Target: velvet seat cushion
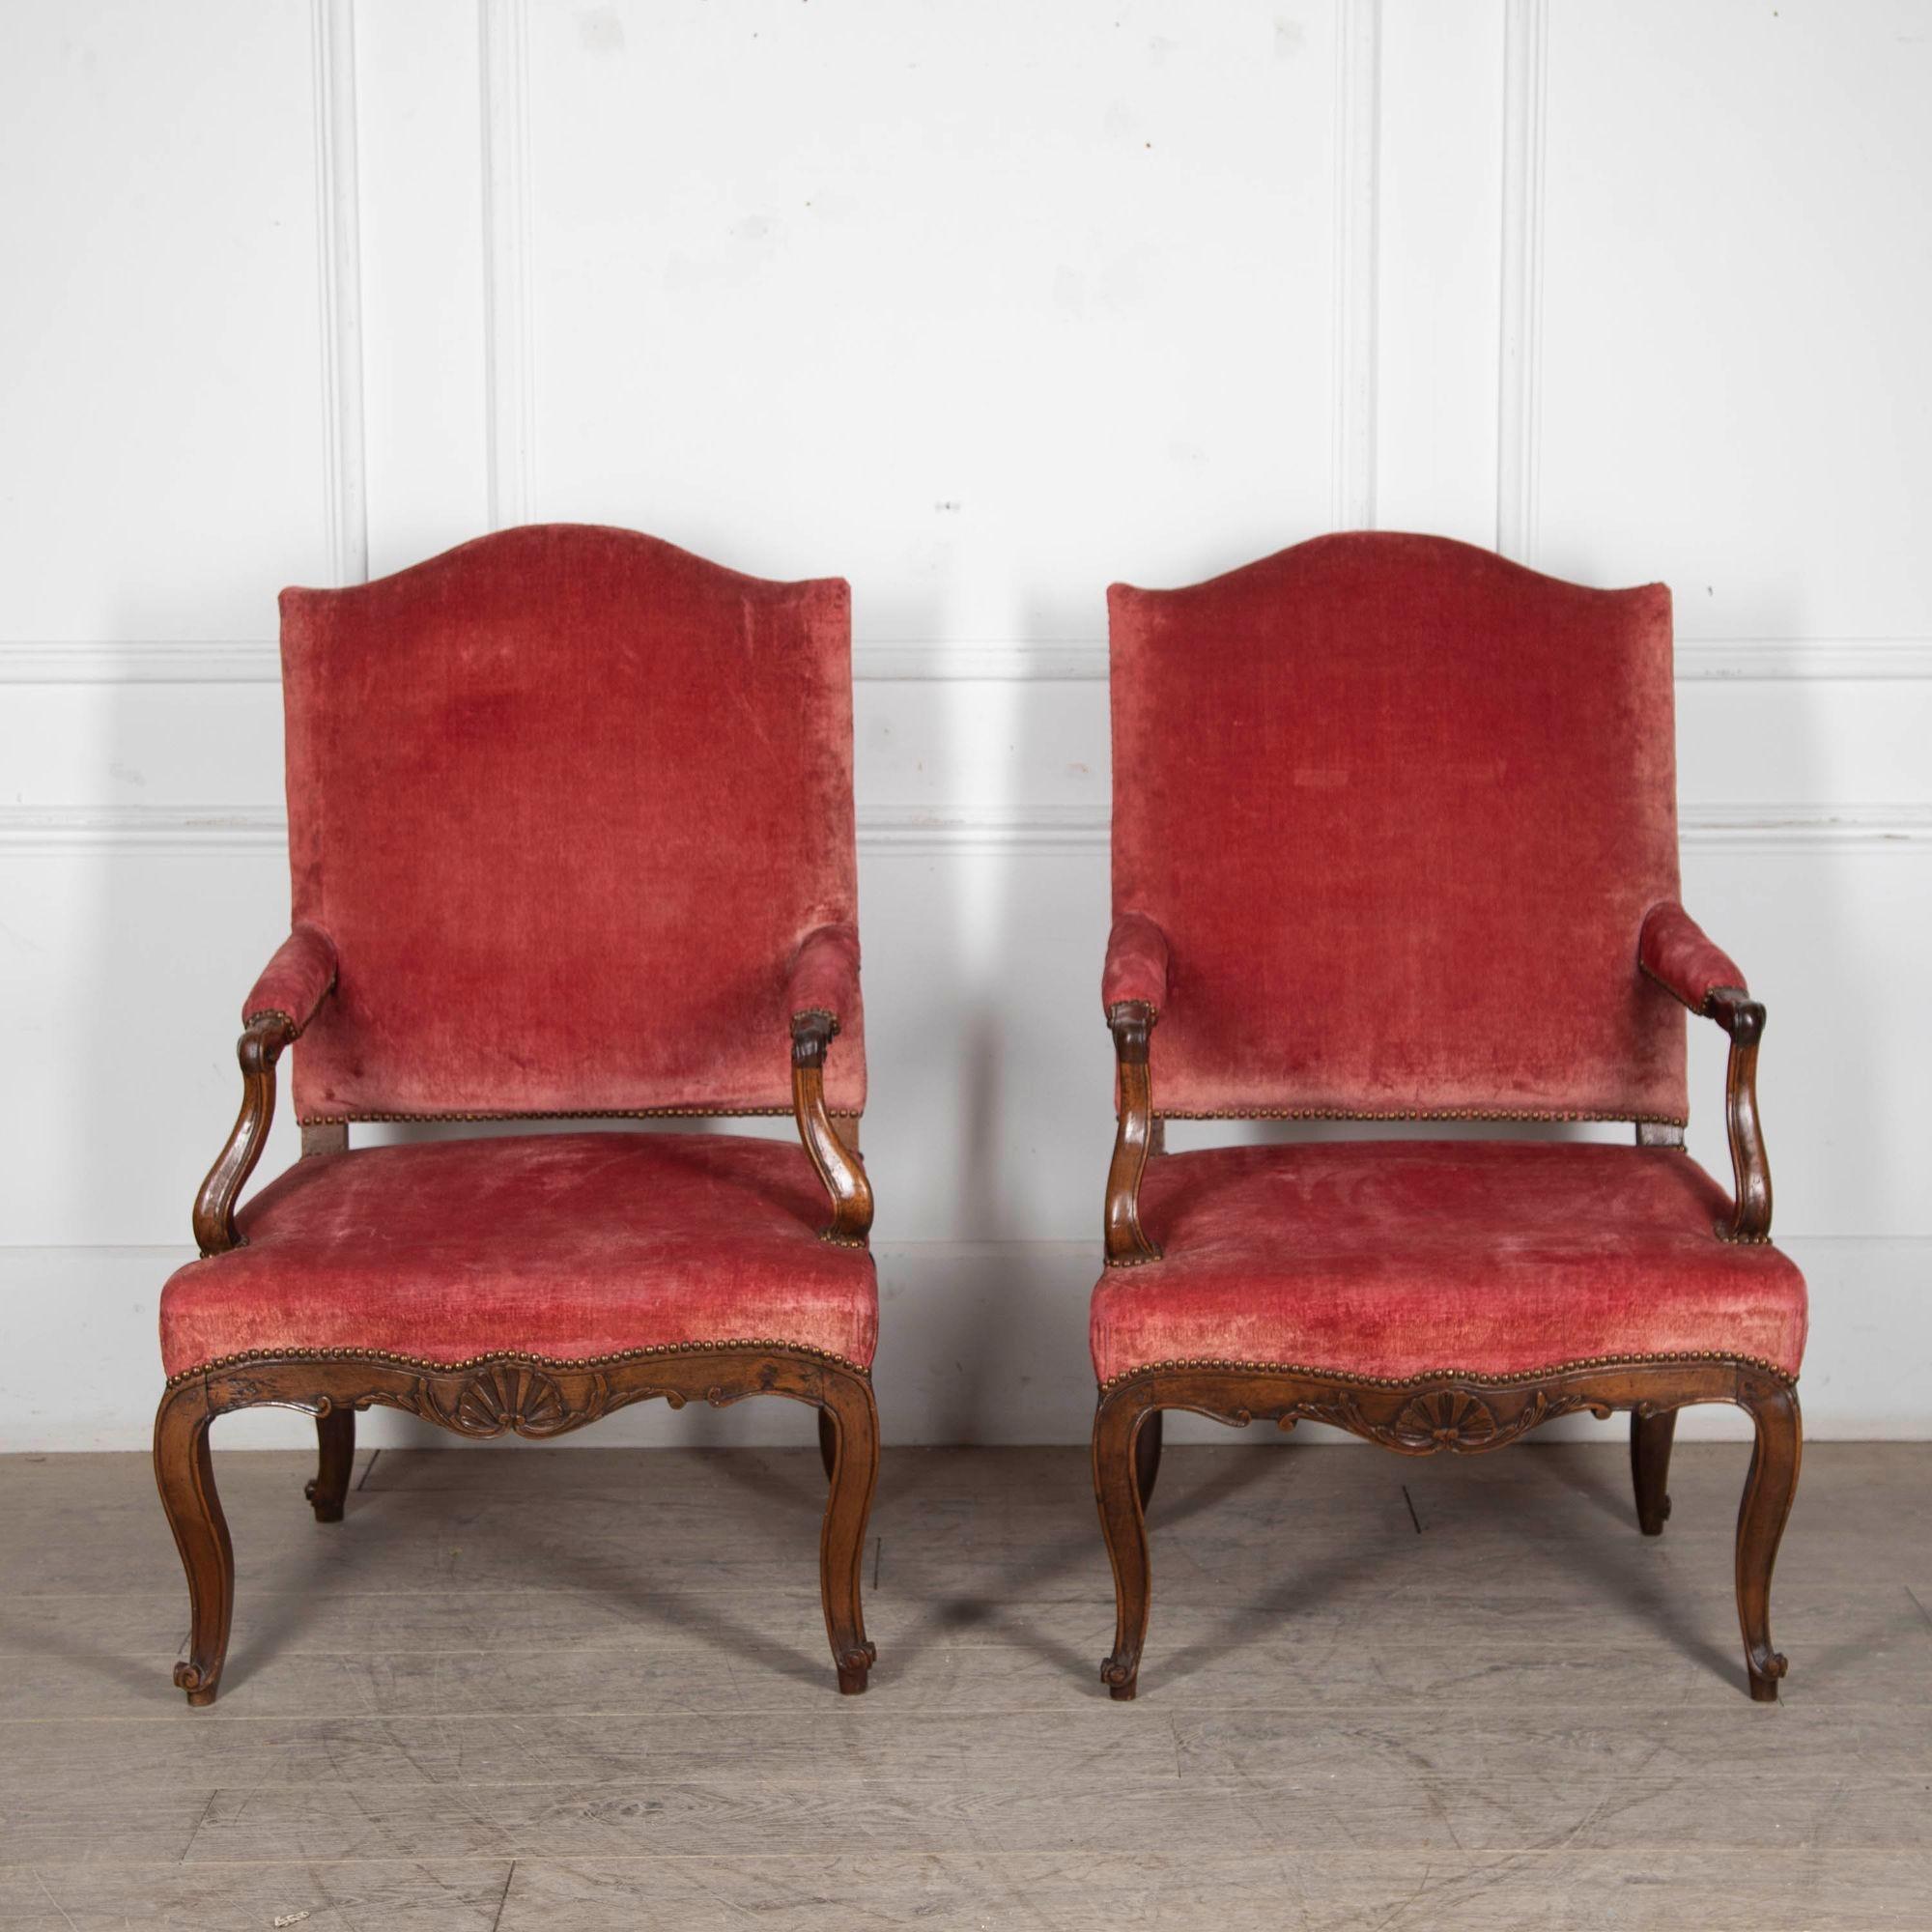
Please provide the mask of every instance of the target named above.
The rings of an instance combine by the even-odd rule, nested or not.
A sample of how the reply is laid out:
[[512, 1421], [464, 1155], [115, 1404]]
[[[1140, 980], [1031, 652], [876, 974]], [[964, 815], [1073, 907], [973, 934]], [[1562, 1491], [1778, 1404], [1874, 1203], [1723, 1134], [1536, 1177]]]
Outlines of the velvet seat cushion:
[[1219, 1149], [1150, 1160], [1140, 1195], [1143, 1224], [1165, 1259], [1105, 1272], [1093, 1296], [1091, 1331], [1094, 1363], [1101, 1382], [1154, 1362], [1207, 1358], [1286, 1364], [1400, 1380], [1449, 1369], [1505, 1375], [1591, 1358], [1664, 1353], [1732, 1353], [1797, 1374], [1806, 1331], [1806, 1290], [1797, 1267], [1772, 1246], [1728, 1244], [1712, 1232], [1730, 1208], [1725, 1192], [1683, 1151], [1602, 1145], [1490, 1142], [1356, 1142]]
[[162, 1291], [163, 1363], [171, 1376], [222, 1357], [270, 1349], [382, 1350], [448, 1363], [504, 1350], [573, 1359], [668, 1344], [741, 1339], [804, 1345], [868, 1367], [877, 1338], [877, 1291], [870, 1254], [817, 1238], [829, 1213], [824, 1190], [800, 1145], [723, 1134], [573, 1133], [366, 1149], [302, 1159], [242, 1208], [236, 1219], [248, 1244], [183, 1267]]

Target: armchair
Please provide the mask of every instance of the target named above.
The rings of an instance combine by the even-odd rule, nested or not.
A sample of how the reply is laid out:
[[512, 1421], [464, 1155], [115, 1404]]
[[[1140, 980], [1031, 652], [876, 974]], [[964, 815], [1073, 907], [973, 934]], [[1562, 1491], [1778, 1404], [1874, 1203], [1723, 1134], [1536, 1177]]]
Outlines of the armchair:
[[[1737, 1529], [1737, 1591], [1750, 1695], [1771, 1702], [1787, 1664], [1770, 1644], [1769, 1581], [1798, 1476], [1805, 1285], [1770, 1240], [1772, 1193], [1754, 1090], [1765, 1015], [1739, 970], [1678, 904], [1669, 597], [1662, 585], [1607, 593], [1564, 583], [1446, 539], [1374, 533], [1322, 538], [1179, 592], [1111, 589], [1115, 920], [1101, 995], [1118, 1056], [1117, 1129], [1090, 1335], [1099, 1388], [1094, 1444], [1096, 1496], [1116, 1580], [1118, 1632], [1101, 1674], [1117, 1700], [1134, 1696], [1151, 1609], [1146, 1508], [1157, 1478], [1162, 1412], [1182, 1407], [1227, 1423], [1323, 1421], [1405, 1455], [1491, 1451], [1565, 1413], [1628, 1410], [1638, 1526], [1661, 1533], [1676, 1411], [1694, 1402], [1733, 1402], [1752, 1416], [1756, 1441]], [[1632, 1122], [1636, 1143], [1370, 1140], [1162, 1151], [1167, 1119]], [[1732, 1199], [1689, 1157], [1682, 1004], [1726, 1028]]]
[[[384, 1404], [467, 1435], [555, 1436], [639, 1401], [729, 1403], [769, 1393], [813, 1406], [830, 1489], [821, 1542], [821, 1596], [840, 1690], [863, 1691], [875, 1654], [863, 1630], [859, 1563], [877, 1464], [872, 1198], [856, 1137], [867, 1090], [856, 911], [848, 590], [841, 581], [766, 583], [627, 531], [565, 526], [506, 530], [374, 583], [339, 591], [289, 590], [281, 600], [294, 923], [243, 1005], [242, 1114], [194, 1202], [198, 1259], [164, 1287], [155, 1469], [188, 1580], [193, 1629], [175, 1681], [198, 1706], [216, 1696], [231, 1625], [234, 1561], [208, 1444], [216, 1416], [265, 1403], [314, 1414], [321, 1455], [306, 1493], [320, 1521], [342, 1518], [358, 1410]], [[350, 1149], [355, 1122], [790, 1115], [797, 1142], [638, 1128]], [[301, 1158], [239, 1208], [269, 1130], [280, 1056], [293, 1047]]]

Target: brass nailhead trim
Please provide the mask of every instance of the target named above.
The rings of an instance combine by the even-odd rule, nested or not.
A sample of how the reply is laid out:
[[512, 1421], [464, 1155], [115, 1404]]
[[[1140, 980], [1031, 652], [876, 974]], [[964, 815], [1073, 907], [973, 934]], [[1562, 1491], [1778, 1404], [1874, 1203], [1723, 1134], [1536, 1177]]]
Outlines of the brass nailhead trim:
[[[440, 1122], [481, 1122], [573, 1119], [597, 1120], [659, 1118], [791, 1118], [795, 1109], [788, 1107], [720, 1109], [694, 1107], [625, 1110], [611, 1110], [449, 1114], [396, 1114], [296, 1117], [298, 1125], [344, 1125], [366, 1123], [431, 1123]], [[848, 1110], [828, 1109], [834, 1121], [857, 1120], [863, 1117]]]
[[1373, 1111], [1322, 1108], [1263, 1108], [1188, 1111], [1159, 1109], [1153, 1118], [1165, 1120], [1256, 1120], [1270, 1119], [1334, 1121], [1432, 1121], [1580, 1122], [1619, 1123], [1632, 1122], [1689, 1128], [1689, 1118], [1647, 1114], [1498, 1109], [1402, 1110]]
[[169, 1377], [167, 1389], [227, 1369], [255, 1363], [350, 1361], [403, 1368], [435, 1375], [456, 1375], [497, 1364], [528, 1365], [554, 1371], [578, 1371], [620, 1365], [646, 1358], [725, 1350], [751, 1351], [780, 1350], [827, 1361], [869, 1380], [870, 1370], [832, 1351], [800, 1343], [774, 1339], [724, 1339], [654, 1345], [587, 1357], [556, 1358], [527, 1351], [510, 1350], [480, 1354], [453, 1362], [443, 1362], [384, 1350], [344, 1347], [263, 1349], [215, 1358]]
[[[305, 1031], [305, 1023], [298, 1022], [293, 1014], [283, 1009], [269, 1008], [244, 1012], [243, 1019], [244, 1030], [264, 1018], [276, 1018], [285, 1022], [298, 1040]], [[311, 1022], [321, 1009], [323, 1002], [336, 991], [338, 980], [336, 973], [331, 973], [328, 982], [311, 1009], [310, 1017]]]
[[1417, 1389], [1440, 1382], [1467, 1382], [1495, 1385], [1524, 1384], [1584, 1370], [1669, 1364], [1722, 1363], [1762, 1371], [1794, 1387], [1798, 1377], [1761, 1358], [1718, 1351], [1670, 1351], [1580, 1358], [1530, 1370], [1501, 1373], [1463, 1368], [1435, 1369], [1408, 1378], [1387, 1378], [1298, 1364], [1220, 1358], [1177, 1358], [1160, 1360], [1124, 1371], [1099, 1383], [1102, 1394], [1133, 1378], [1175, 1370], [1207, 1370], [1276, 1374], [1350, 1385], [1393, 1389]]
[[1693, 1004], [1650, 967], [1648, 962], [1639, 958], [1639, 972], [1695, 1016], [1708, 1016], [1709, 1003], [1708, 991], [1702, 1004]]
[[1742, 985], [1715, 984], [1707, 988], [1700, 1002], [1693, 1004], [1651, 968], [1648, 963], [1640, 959], [1639, 966], [1641, 973], [1682, 1005], [1694, 1016], [1711, 1017], [1711, 1002], [1718, 991], [1734, 991], [1749, 999], [1748, 988]]

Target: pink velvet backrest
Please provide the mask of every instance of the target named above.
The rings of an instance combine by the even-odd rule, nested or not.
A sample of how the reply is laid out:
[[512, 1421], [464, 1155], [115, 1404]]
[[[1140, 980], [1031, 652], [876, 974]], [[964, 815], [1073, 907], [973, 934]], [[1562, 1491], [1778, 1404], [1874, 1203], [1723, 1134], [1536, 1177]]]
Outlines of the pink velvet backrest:
[[1636, 967], [1639, 927], [1650, 905], [1678, 897], [1671, 620], [1663, 585], [1608, 591], [1574, 586], [1445, 538], [1366, 532], [1319, 538], [1188, 589], [1111, 588], [1114, 912], [1145, 912], [1165, 929], [1171, 951], [1168, 998], [1151, 1043], [1155, 1110], [1174, 1115], [1459, 1115], [1682, 1120], [1686, 1109], [1683, 1011]]
[[[619, 528], [551, 525], [504, 530], [367, 585], [339, 590], [289, 589], [281, 598], [293, 913], [327, 929], [341, 956], [337, 988], [295, 1050], [295, 1096], [301, 1119], [791, 1110], [785, 973], [808, 929], [857, 918], [848, 586], [842, 582], [765, 582]], [[828, 1061], [828, 1105], [856, 1113], [865, 1092], [863, 1026], [852, 1013]]]

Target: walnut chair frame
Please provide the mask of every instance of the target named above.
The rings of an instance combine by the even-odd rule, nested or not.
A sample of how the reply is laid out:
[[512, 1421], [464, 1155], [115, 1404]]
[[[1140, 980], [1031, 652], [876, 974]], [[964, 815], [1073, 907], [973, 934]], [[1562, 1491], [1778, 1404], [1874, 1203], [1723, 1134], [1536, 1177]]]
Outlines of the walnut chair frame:
[[[192, 1607], [188, 1656], [175, 1666], [174, 1681], [193, 1706], [208, 1706], [217, 1694], [228, 1645], [234, 1600], [234, 1550], [213, 1478], [209, 1433], [215, 1418], [242, 1408], [279, 1406], [315, 1415], [320, 1466], [304, 1492], [319, 1523], [341, 1522], [354, 1457], [356, 1412], [377, 1406], [405, 1410], [467, 1437], [489, 1437], [510, 1431], [533, 1440], [561, 1435], [637, 1403], [662, 1399], [673, 1409], [698, 1400], [719, 1408], [756, 1395], [778, 1395], [814, 1407], [829, 1492], [820, 1539], [820, 1593], [840, 1691], [863, 1693], [877, 1649], [866, 1637], [861, 1600], [862, 1554], [878, 1464], [877, 1413], [868, 1371], [818, 1351], [785, 1344], [736, 1341], [646, 1349], [570, 1362], [509, 1352], [449, 1365], [379, 1352], [280, 1350], [215, 1361], [170, 1379], [156, 1416], [154, 1452], [158, 1491], [185, 1571]], [[204, 1258], [246, 1243], [235, 1224], [235, 1203], [261, 1156], [275, 1104], [277, 1060], [303, 1029], [287, 1013], [252, 1015], [238, 1044], [244, 1093], [235, 1127], [196, 1196], [193, 1230]], [[872, 1218], [872, 1193], [859, 1153], [856, 1120], [835, 1123], [824, 1103], [824, 1065], [838, 1021], [815, 1009], [791, 1020], [794, 1112], [802, 1141], [826, 1186], [834, 1211], [821, 1238], [865, 1246]], [[303, 1157], [342, 1151], [349, 1144], [346, 1122], [303, 1125]]]
[[[1127, 1373], [1100, 1389], [1093, 1440], [1095, 1493], [1116, 1585], [1117, 1635], [1100, 1671], [1114, 1700], [1133, 1699], [1150, 1618], [1151, 1586], [1146, 1514], [1159, 1467], [1164, 1411], [1183, 1409], [1236, 1428], [1269, 1419], [1286, 1432], [1304, 1419], [1328, 1424], [1402, 1455], [1476, 1454], [1501, 1448], [1564, 1413], [1630, 1411], [1632, 1469], [1639, 1529], [1659, 1536], [1670, 1512], [1667, 1479], [1677, 1410], [1698, 1403], [1732, 1403], [1750, 1415], [1756, 1436], [1736, 1530], [1736, 1591], [1751, 1698], [1774, 1702], [1788, 1661], [1771, 1645], [1769, 1607], [1771, 1577], [1799, 1476], [1803, 1431], [1795, 1383], [1764, 1361], [1712, 1355], [1588, 1360], [1562, 1364], [1540, 1374], [1495, 1378], [1451, 1373], [1401, 1380], [1350, 1377], [1293, 1365], [1208, 1360], [1164, 1362]], [[1163, 1154], [1165, 1122], [1153, 1109], [1149, 1043], [1159, 1013], [1148, 1001], [1122, 1001], [1107, 1011], [1118, 1066], [1119, 1113], [1105, 1208], [1106, 1264], [1113, 1268], [1158, 1263], [1161, 1252], [1140, 1226], [1139, 1190], [1148, 1161]], [[1730, 1036], [1725, 1106], [1736, 1194], [1733, 1217], [1714, 1232], [1725, 1241], [1769, 1241], [1773, 1191], [1754, 1089], [1766, 1009], [1737, 988], [1714, 988], [1699, 1009]], [[1674, 1123], [1635, 1122], [1638, 1145], [1683, 1147], [1684, 1129]]]
[[[287, 1406], [315, 1416], [320, 1459], [306, 1493], [319, 1522], [342, 1520], [360, 1409], [396, 1407], [466, 1436], [556, 1437], [641, 1401], [724, 1406], [769, 1394], [814, 1408], [828, 1490], [819, 1549], [822, 1606], [840, 1690], [863, 1692], [875, 1654], [863, 1626], [860, 1563], [880, 1449], [869, 1366], [877, 1290], [867, 1249], [874, 1206], [857, 1134], [866, 1089], [851, 767], [850, 591], [839, 579], [778, 582], [744, 576], [636, 531], [554, 524], [497, 531], [383, 580], [281, 597], [292, 894], [290, 933], [242, 1004], [241, 1111], [192, 1207], [198, 1262], [164, 1289], [155, 1472], [189, 1583], [192, 1634], [174, 1679], [196, 1706], [217, 1696], [230, 1634], [235, 1564], [209, 1452], [215, 1418], [253, 1406]], [[443, 1276], [434, 1167], [378, 1165], [423, 1150], [348, 1149], [354, 1122], [704, 1120], [790, 1113], [803, 1148], [723, 1149], [728, 1134], [598, 1148], [639, 1179], [604, 1185], [611, 1222], [584, 1227], [538, 1191], [504, 1196], [469, 1234], [504, 1266], [472, 1296], [460, 1261]], [[290, 1049], [302, 1157], [237, 1214], [270, 1130], [280, 1064]], [[540, 1152], [534, 1131], [449, 1156], [519, 1181]], [[336, 1208], [360, 1184], [381, 1223], [364, 1272], [355, 1211]], [[686, 1177], [750, 1153], [742, 1197]], [[716, 1198], [715, 1221], [681, 1222], [680, 1206]], [[718, 1293], [703, 1250], [716, 1236]]]
[[[1772, 1187], [1754, 1085], [1766, 1009], [1680, 901], [1671, 595], [1662, 583], [1605, 590], [1563, 582], [1446, 537], [1360, 530], [1320, 536], [1194, 585], [1108, 590], [1113, 739], [1112, 914], [1100, 1002], [1115, 1043], [1117, 1132], [1104, 1203], [1105, 1263], [1089, 1324], [1098, 1387], [1093, 1471], [1117, 1589], [1118, 1630], [1101, 1674], [1117, 1700], [1134, 1696], [1151, 1607], [1146, 1509], [1157, 1476], [1164, 1411], [1185, 1409], [1229, 1424], [1322, 1422], [1405, 1456], [1491, 1452], [1565, 1414], [1628, 1412], [1638, 1527], [1662, 1532], [1677, 1411], [1694, 1403], [1730, 1402], [1750, 1415], [1756, 1441], [1736, 1531], [1736, 1587], [1751, 1697], [1774, 1702], [1787, 1664], [1770, 1638], [1769, 1583], [1801, 1464], [1798, 1376], [1807, 1317], [1803, 1278], [1771, 1245]], [[1630, 1123], [1635, 1150], [1426, 1144], [1165, 1152], [1167, 1119]], [[1724, 1029], [1731, 1197], [1689, 1156], [1686, 1031], [1683, 1009]]]

